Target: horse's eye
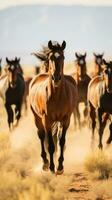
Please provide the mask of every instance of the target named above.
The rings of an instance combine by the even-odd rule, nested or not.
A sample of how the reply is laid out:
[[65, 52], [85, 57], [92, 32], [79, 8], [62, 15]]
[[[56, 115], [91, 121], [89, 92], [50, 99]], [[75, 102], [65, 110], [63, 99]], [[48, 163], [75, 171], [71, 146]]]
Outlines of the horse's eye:
[[105, 73], [106, 74], [108, 74], [108, 70], [106, 68]]
[[54, 56], [53, 55], [49, 58], [53, 61], [54, 60]]

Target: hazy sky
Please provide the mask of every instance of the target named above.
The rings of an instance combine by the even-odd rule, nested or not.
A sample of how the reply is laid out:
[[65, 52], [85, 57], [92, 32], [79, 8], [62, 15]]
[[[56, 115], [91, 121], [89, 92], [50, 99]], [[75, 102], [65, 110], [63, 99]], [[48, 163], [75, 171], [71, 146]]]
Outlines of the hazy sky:
[[63, 5], [78, 5], [76, 4], [85, 5], [91, 5], [91, 6], [95, 5], [100, 6], [98, 5], [106, 6], [108, 5], [109, 6], [111, 5], [112, 7], [112, 0], [0, 0], [0, 9], [3, 9], [7, 7], [19, 5], [25, 4], [29, 5], [27, 4], [37, 4], [56, 5], [54, 4], [58, 5], [56, 4]]

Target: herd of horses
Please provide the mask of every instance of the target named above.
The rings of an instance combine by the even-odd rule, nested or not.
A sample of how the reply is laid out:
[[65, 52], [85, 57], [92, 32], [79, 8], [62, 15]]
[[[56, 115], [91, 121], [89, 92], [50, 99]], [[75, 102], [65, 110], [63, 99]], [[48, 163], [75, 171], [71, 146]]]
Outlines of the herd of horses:
[[[75, 53], [76, 60], [75, 61], [75, 72], [69, 75], [65, 75], [64, 70], [64, 50], [66, 46], [66, 42], [64, 40], [61, 45], [57, 42], [53, 42], [50, 40], [47, 46], [43, 46], [42, 51], [35, 53], [31, 54], [35, 56], [41, 61], [40, 70], [37, 70], [38, 74], [33, 77], [24, 77], [24, 74], [20, 64], [20, 60], [16, 57], [13, 61], [6, 58], [5, 74], [2, 74], [1, 69], [1, 59], [0, 62], [0, 96], [4, 101], [4, 105], [6, 109], [8, 117], [8, 121], [9, 129], [12, 130], [14, 125], [14, 120], [16, 120], [16, 125], [17, 127], [21, 114], [22, 105], [25, 104], [25, 109], [27, 109], [27, 98], [28, 98], [31, 110], [33, 114], [36, 127], [41, 146], [41, 156], [43, 160], [43, 169], [46, 170], [50, 169], [53, 173], [56, 171], [56, 174], [62, 174], [64, 170], [63, 164], [64, 158], [64, 151], [66, 135], [70, 122], [71, 115], [73, 114], [74, 118], [74, 125], [77, 126], [78, 125], [81, 129], [81, 124], [79, 104], [83, 102], [85, 106], [84, 111], [84, 119], [90, 120], [91, 129], [92, 133], [92, 139], [94, 142], [94, 133], [97, 122], [98, 124], [99, 144], [99, 148], [102, 149], [103, 147], [102, 140], [103, 132], [108, 120], [110, 123], [109, 128], [110, 134], [106, 144], [110, 144], [112, 140], [112, 61], [107, 61], [103, 58], [103, 54], [94, 54], [95, 68], [93, 76], [88, 75], [87, 71], [86, 60], [86, 53], [84, 54]], [[58, 164], [57, 170], [55, 170], [54, 156], [56, 152], [58, 141], [59, 143], [60, 151], [59, 155]], [[12, 105], [16, 105], [13, 110]]]

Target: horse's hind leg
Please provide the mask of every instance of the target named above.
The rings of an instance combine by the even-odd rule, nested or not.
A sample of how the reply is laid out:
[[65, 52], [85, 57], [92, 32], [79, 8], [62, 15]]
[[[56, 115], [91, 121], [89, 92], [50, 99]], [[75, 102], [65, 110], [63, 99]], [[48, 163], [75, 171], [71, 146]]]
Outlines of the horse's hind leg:
[[16, 106], [15, 110], [17, 123], [16, 125], [18, 125], [21, 115], [21, 105], [22, 107], [21, 103], [17, 103], [19, 104], [16, 104]]
[[5, 106], [8, 116], [8, 121], [9, 129], [11, 132], [11, 125], [13, 122], [13, 111], [11, 107], [11, 105], [6, 103]]
[[45, 134], [44, 130], [40, 131], [42, 130], [38, 130], [38, 134], [41, 144], [41, 156], [43, 160], [44, 164], [43, 165], [43, 170], [45, 170], [45, 171], [49, 169], [49, 162], [47, 158], [47, 156], [44, 145], [45, 141]]

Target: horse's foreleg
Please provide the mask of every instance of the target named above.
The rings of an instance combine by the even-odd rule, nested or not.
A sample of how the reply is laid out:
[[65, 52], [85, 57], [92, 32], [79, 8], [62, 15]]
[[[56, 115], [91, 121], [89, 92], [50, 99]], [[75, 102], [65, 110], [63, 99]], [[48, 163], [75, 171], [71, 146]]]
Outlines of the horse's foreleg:
[[15, 112], [16, 114], [17, 125], [18, 125], [21, 115], [21, 108], [22, 104], [20, 103], [16, 104]]
[[90, 123], [90, 127], [92, 130], [92, 140], [91, 145], [93, 149], [94, 146], [94, 135], [96, 124], [96, 115], [95, 108], [93, 107], [91, 103], [89, 103], [89, 116], [88, 114]]
[[62, 133], [59, 139], [60, 151], [60, 156], [58, 160], [59, 164], [57, 170], [57, 174], [62, 174], [64, 170], [63, 171], [63, 167], [64, 155], [63, 156], [64, 153], [65, 139], [67, 128], [63, 127]]
[[8, 118], [8, 123], [10, 131], [11, 131], [11, 125], [13, 122], [13, 111], [11, 107], [11, 105], [6, 103], [5, 106], [7, 112]]
[[110, 144], [112, 141], [112, 121], [109, 127], [110, 131], [110, 135], [107, 141], [107, 144]]
[[44, 164], [43, 165], [43, 170], [46, 170], [44, 171], [48, 170], [49, 166], [49, 162], [47, 158], [47, 154], [46, 153], [44, 144], [45, 142], [45, 134], [44, 130], [40, 131], [39, 129], [38, 132], [37, 131], [41, 144], [41, 156], [43, 160]]
[[81, 129], [81, 122], [80, 118], [81, 118], [79, 109], [79, 105], [77, 105], [76, 110], [76, 117], [77, 115], [79, 129]]
[[47, 134], [48, 140], [48, 150], [50, 157], [50, 166], [49, 167], [50, 169], [54, 174], [55, 170], [54, 161], [53, 156], [55, 151], [55, 147], [52, 135], [52, 133], [50, 130]]
[[77, 127], [77, 113], [75, 108], [73, 112], [74, 122], [74, 126], [76, 130]]
[[105, 118], [105, 120], [103, 120], [103, 114], [101, 110], [99, 108], [98, 110], [98, 115], [99, 129], [98, 131], [99, 135], [99, 145], [98, 146], [101, 150], [103, 147], [102, 140], [104, 129], [106, 125], [107, 119], [109, 118]]
[[84, 117], [85, 119], [88, 115], [88, 106], [86, 101], [85, 106], [84, 113]]

